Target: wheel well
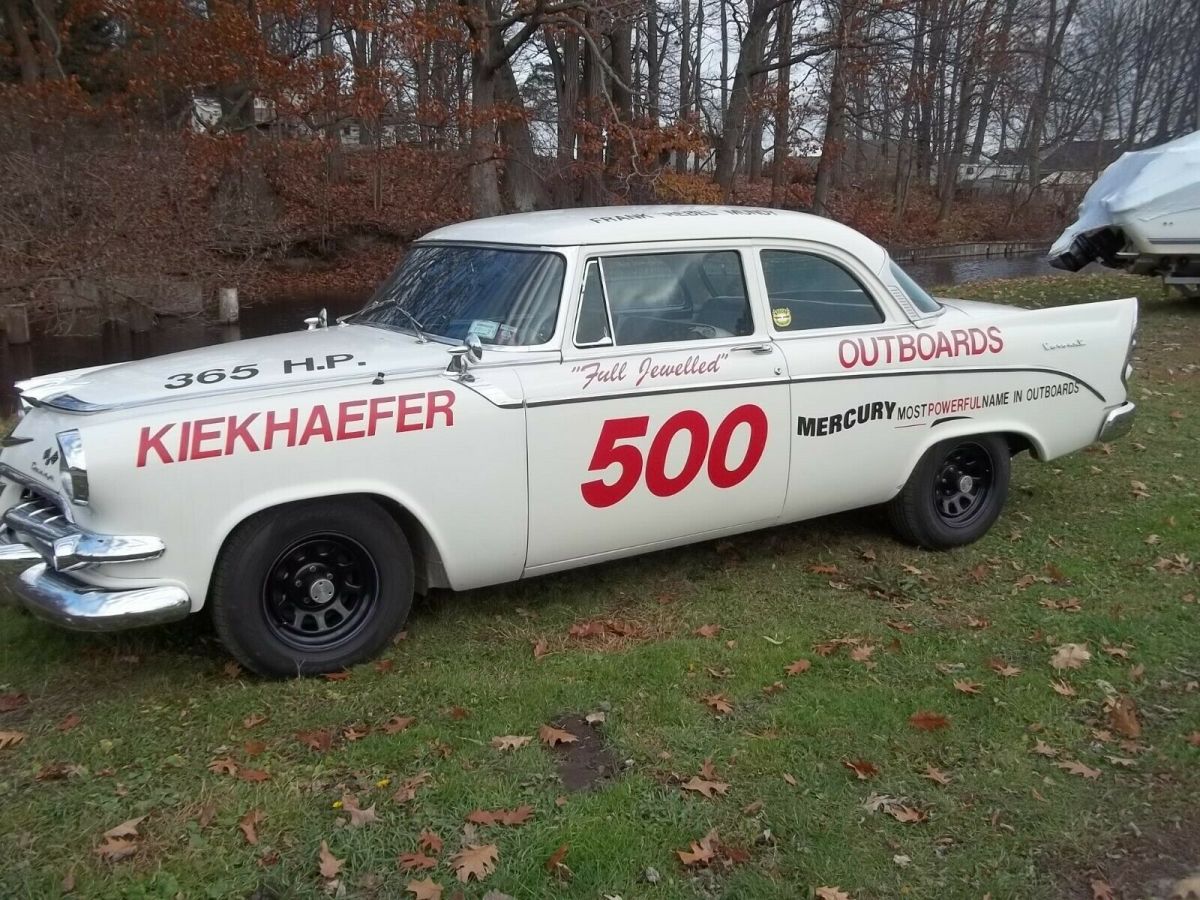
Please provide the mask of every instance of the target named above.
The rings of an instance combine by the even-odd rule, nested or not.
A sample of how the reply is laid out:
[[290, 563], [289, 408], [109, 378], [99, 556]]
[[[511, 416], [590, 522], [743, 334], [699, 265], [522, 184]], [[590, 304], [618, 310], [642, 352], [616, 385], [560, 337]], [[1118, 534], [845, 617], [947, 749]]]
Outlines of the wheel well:
[[357, 495], [378, 503], [399, 525], [409, 543], [414, 559], [417, 593], [425, 594], [430, 588], [450, 586], [440, 554], [429, 532], [416, 516], [393, 499], [381, 495], [369, 494]]
[[255, 517], [275, 509], [323, 500], [363, 500], [377, 504], [394, 519], [403, 532], [409, 544], [414, 563], [415, 589], [417, 593], [426, 593], [430, 587], [450, 587], [440, 554], [430, 534], [416, 516], [394, 500], [385, 496], [368, 493], [350, 493], [329, 497], [315, 497], [292, 501], [256, 511], [235, 525], [224, 538], [218, 559], [223, 555], [231, 535], [246, 522]]
[[1038, 455], [1036, 446], [1030, 438], [1023, 434], [1012, 432], [1006, 432], [1001, 435], [1006, 441], [1010, 449], [1010, 453], [1013, 457], [1023, 451], [1028, 451], [1031, 457], [1036, 459]]

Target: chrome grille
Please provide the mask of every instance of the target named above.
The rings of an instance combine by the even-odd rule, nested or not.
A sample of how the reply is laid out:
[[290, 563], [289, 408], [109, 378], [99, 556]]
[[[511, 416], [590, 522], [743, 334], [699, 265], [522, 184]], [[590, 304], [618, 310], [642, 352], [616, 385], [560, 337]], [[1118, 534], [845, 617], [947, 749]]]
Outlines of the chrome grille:
[[74, 534], [76, 530], [67, 517], [61, 504], [44, 495], [26, 488], [23, 492], [20, 501], [8, 510], [4, 515], [4, 522], [17, 533], [26, 534], [39, 540], [51, 544], [59, 538]]

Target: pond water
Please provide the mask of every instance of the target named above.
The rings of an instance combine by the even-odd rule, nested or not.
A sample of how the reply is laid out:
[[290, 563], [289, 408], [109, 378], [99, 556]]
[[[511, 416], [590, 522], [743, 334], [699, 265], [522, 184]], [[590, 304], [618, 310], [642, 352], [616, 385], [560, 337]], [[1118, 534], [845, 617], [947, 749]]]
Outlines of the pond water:
[[[84, 336], [36, 335], [28, 345], [8, 345], [0, 339], [0, 410], [7, 416], [18, 408], [13, 383], [40, 374], [147, 357], [209, 345], [304, 328], [303, 319], [325, 306], [331, 319], [361, 308], [366, 296], [359, 294], [307, 296], [282, 295], [244, 307], [239, 325], [219, 326], [199, 319], [165, 320], [150, 333], [133, 334], [123, 328], [111, 326], [98, 335]], [[904, 267], [918, 282], [928, 286], [946, 286], [973, 280], [1053, 274], [1042, 253], [1010, 257], [972, 258], [921, 261]]]

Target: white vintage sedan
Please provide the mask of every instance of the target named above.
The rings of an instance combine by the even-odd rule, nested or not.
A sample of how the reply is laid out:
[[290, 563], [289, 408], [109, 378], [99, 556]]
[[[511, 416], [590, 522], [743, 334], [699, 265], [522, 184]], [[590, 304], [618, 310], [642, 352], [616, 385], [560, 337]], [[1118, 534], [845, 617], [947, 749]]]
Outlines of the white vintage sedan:
[[1045, 461], [1122, 432], [1134, 414], [1125, 389], [1137, 313], [1133, 298], [1038, 311], [929, 297], [871, 239], [825, 219], [770, 209], [653, 206], [543, 212], [469, 222], [437, 230], [416, 243], [365, 309], [333, 325], [314, 319], [306, 331], [36, 378], [19, 385], [25, 412], [0, 454], [0, 559], [33, 561], [15, 587], [33, 613], [67, 627], [97, 631], [170, 621], [210, 606], [217, 631], [234, 657], [256, 672], [277, 676], [330, 671], [370, 658], [402, 627], [417, 590], [480, 587], [873, 504], [885, 504], [901, 537], [926, 548], [950, 548], [980, 538], [1001, 514], [1013, 455], [1024, 450]]

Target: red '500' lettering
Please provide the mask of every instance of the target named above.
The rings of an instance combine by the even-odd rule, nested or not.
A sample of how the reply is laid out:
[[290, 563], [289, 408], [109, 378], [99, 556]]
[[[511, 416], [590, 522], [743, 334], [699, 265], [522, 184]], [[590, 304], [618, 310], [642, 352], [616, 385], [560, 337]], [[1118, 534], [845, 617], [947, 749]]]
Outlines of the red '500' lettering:
[[[711, 436], [708, 421], [698, 410], [683, 410], [669, 417], [656, 432], [644, 457], [640, 447], [626, 442], [647, 436], [649, 416], [639, 416], [605, 420], [587, 471], [601, 472], [615, 465], [621, 470], [612, 484], [599, 479], [581, 483], [581, 494], [590, 507], [609, 508], [627, 497], [644, 477], [647, 489], [657, 497], [669, 497], [683, 491], [705, 467], [709, 481], [718, 488], [730, 488], [744, 481], [757, 466], [765, 449], [768, 427], [767, 418], [761, 407], [747, 403], [732, 410], [716, 427]], [[672, 443], [682, 433], [686, 433], [687, 451], [683, 466], [677, 474], [669, 475], [666, 470], [667, 456]], [[745, 457], [732, 465], [728, 456], [735, 429], [743, 425], [750, 429]]]

